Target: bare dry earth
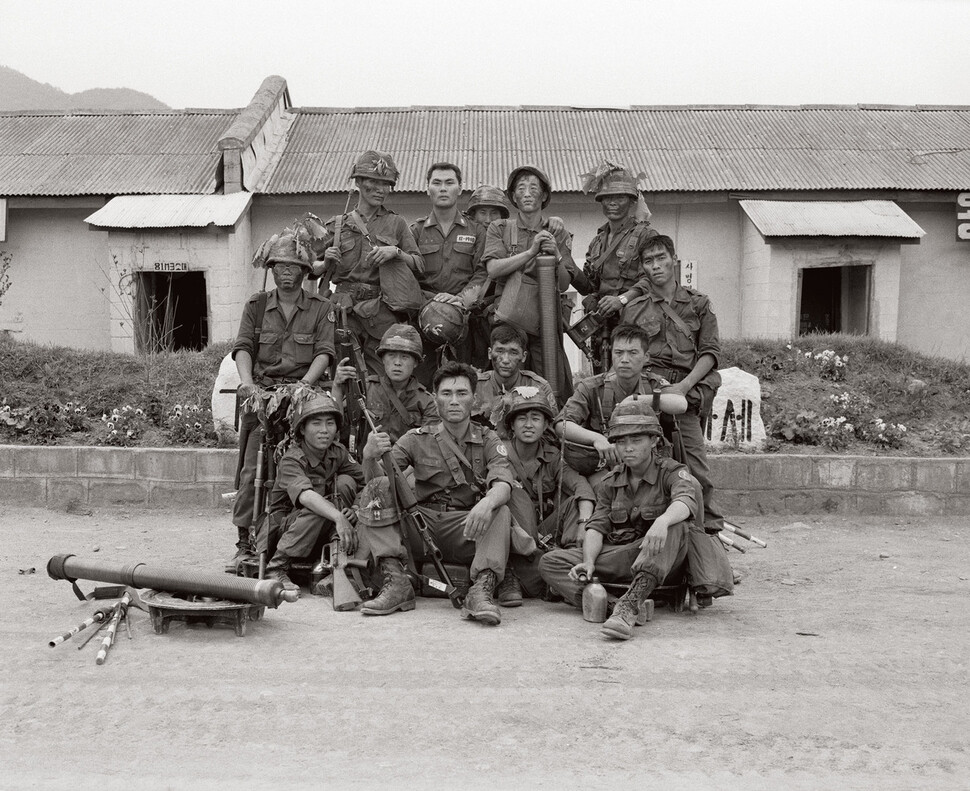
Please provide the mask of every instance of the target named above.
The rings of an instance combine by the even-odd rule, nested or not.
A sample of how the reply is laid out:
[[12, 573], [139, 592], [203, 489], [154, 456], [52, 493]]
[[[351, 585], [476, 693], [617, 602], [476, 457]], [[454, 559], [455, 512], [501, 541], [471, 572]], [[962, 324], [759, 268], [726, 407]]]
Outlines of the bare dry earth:
[[0, 785], [4, 788], [138, 789], [236, 788], [506, 788], [825, 789], [966, 788], [970, 782], [968, 681], [970, 564], [966, 520], [784, 517], [746, 520], [749, 530], [768, 539], [769, 548], [731, 557], [746, 577], [734, 596], [695, 617], [663, 610], [628, 643], [607, 643], [574, 609], [535, 601], [508, 611], [498, 629], [462, 621], [446, 600], [421, 600], [416, 612], [378, 619], [331, 611], [329, 600], [309, 598], [271, 610], [240, 639], [229, 628], [174, 624], [167, 635], [155, 636], [145, 613], [134, 612], [134, 640], [120, 636], [105, 665], [95, 666], [96, 639], [80, 652], [70, 642], [51, 650], [46, 642], [94, 610], [75, 599], [67, 582], [49, 580], [44, 569], [49, 556], [64, 551], [109, 562], [134, 561], [209, 569], [220, 567], [232, 537], [225, 514], [169, 511], [97, 512], [89, 517], [10, 507], [0, 517], [2, 716], [0, 722]]

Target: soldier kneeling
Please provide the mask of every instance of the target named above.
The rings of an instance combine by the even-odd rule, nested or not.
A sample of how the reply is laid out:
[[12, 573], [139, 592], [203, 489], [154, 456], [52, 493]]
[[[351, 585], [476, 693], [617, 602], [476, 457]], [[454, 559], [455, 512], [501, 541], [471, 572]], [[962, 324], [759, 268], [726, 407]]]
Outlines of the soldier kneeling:
[[287, 590], [300, 590], [288, 577], [291, 560], [310, 555], [325, 531], [325, 541], [332, 541], [334, 531], [339, 538], [341, 550], [350, 555], [355, 553], [358, 543], [356, 530], [348, 517], [357, 492], [365, 484], [361, 466], [350, 457], [346, 449], [337, 439], [340, 427], [341, 410], [329, 395], [316, 395], [295, 407], [291, 420], [294, 443], [284, 454], [279, 462], [275, 485], [271, 498], [271, 511], [288, 511], [282, 523], [282, 532], [274, 553], [266, 568], [266, 578], [279, 580]]
[[647, 400], [633, 397], [616, 406], [609, 420], [608, 438], [616, 447], [621, 462], [595, 487], [596, 503], [593, 514], [586, 524], [585, 539], [582, 548], [555, 550], [545, 555], [538, 565], [544, 580], [570, 603], [581, 607], [583, 585], [595, 576], [606, 582], [631, 583], [602, 628], [603, 637], [625, 639], [633, 637], [633, 627], [645, 600], [673, 572], [679, 573], [687, 558], [689, 521], [698, 514], [697, 483], [686, 466], [662, 456], [657, 444], [663, 441], [660, 423]]

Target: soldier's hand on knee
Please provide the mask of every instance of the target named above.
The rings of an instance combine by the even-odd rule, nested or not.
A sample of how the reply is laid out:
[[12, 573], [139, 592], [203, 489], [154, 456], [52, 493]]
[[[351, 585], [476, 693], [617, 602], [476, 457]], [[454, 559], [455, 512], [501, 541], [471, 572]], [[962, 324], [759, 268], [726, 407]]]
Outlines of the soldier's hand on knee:
[[568, 575], [571, 580], [578, 582], [592, 579], [594, 572], [594, 564], [588, 563], [584, 561], [575, 565], [569, 570]]
[[641, 554], [646, 552], [648, 557], [652, 557], [660, 553], [666, 541], [668, 530], [665, 524], [655, 522], [647, 532], [641, 543]]
[[487, 500], [480, 500], [469, 512], [464, 523], [463, 536], [469, 540], [478, 540], [485, 532], [491, 523], [493, 508]]
[[355, 553], [357, 546], [357, 534], [355, 528], [342, 513], [335, 523], [341, 550], [349, 554]]

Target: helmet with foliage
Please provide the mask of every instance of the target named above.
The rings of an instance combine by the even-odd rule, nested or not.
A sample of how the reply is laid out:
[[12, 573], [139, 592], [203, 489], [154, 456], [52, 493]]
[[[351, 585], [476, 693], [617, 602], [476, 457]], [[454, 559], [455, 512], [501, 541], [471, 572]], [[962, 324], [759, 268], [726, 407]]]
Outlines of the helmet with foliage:
[[503, 218], [509, 218], [511, 211], [505, 195], [499, 188], [488, 185], [482, 185], [475, 189], [472, 193], [466, 210], [468, 214], [472, 214], [476, 209], [485, 207], [497, 209], [501, 214]]
[[437, 346], [449, 344], [453, 345], [461, 341], [465, 336], [467, 329], [468, 312], [461, 306], [447, 302], [429, 301], [420, 311], [418, 317], [418, 324], [422, 333], [427, 340]]
[[610, 417], [607, 435], [611, 441], [622, 436], [637, 434], [648, 434], [661, 437], [663, 433], [660, 422], [651, 405], [651, 397], [630, 396], [616, 405]]
[[292, 431], [294, 435], [298, 436], [300, 427], [311, 417], [318, 415], [333, 415], [339, 427], [342, 417], [342, 411], [332, 397], [322, 394], [315, 394], [309, 398], [294, 405], [290, 418]]
[[297, 229], [287, 228], [263, 242], [254, 255], [252, 262], [254, 268], [265, 267], [271, 267], [277, 263], [293, 263], [311, 271], [316, 257], [309, 243], [309, 238], [304, 229]]
[[423, 358], [423, 345], [418, 330], [409, 324], [397, 323], [388, 328], [383, 335], [377, 350], [379, 357], [383, 352], [394, 351], [405, 352], [416, 357], [420, 363]]
[[371, 150], [360, 155], [356, 161], [352, 170], [351, 178], [368, 178], [387, 182], [393, 185], [398, 181], [399, 171], [390, 155]]
[[398, 508], [391, 494], [389, 481], [386, 476], [372, 478], [364, 487], [358, 497], [357, 502], [359, 523], [366, 527], [384, 527], [392, 525], [398, 522], [400, 518]]
[[510, 429], [514, 418], [519, 413], [533, 409], [542, 412], [550, 422], [557, 416], [539, 388], [534, 386], [521, 385], [513, 388], [504, 396], [504, 414], [503, 418], [506, 428]]
[[605, 196], [624, 195], [629, 196], [635, 201], [639, 198], [636, 177], [630, 172], [624, 168], [618, 168], [609, 172], [603, 179], [595, 196], [596, 201], [602, 201]]

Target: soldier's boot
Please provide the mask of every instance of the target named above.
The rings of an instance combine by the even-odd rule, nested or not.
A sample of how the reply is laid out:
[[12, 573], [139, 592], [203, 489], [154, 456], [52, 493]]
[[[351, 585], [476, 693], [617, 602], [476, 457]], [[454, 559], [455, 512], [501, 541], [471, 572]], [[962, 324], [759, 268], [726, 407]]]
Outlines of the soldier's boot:
[[282, 584], [285, 591], [294, 591], [299, 592], [299, 587], [288, 577], [289, 569], [289, 560], [285, 555], [276, 554], [269, 562], [266, 567], [265, 576], [266, 580], [274, 580], [278, 581]]
[[634, 578], [629, 588], [617, 602], [610, 617], [601, 628], [602, 637], [624, 640], [630, 639], [633, 635], [633, 629], [646, 599], [656, 586], [656, 580], [651, 576], [639, 571]]
[[383, 577], [383, 584], [378, 594], [373, 598], [362, 603], [359, 611], [366, 615], [388, 615], [397, 611], [410, 611], [415, 609], [415, 594], [411, 583], [400, 560], [396, 558], [382, 558], [380, 564]]
[[501, 613], [493, 598], [493, 593], [496, 587], [497, 579], [495, 572], [489, 569], [480, 572], [466, 595], [460, 614], [462, 618], [476, 620], [489, 625], [498, 625], [501, 621]]
[[255, 551], [250, 538], [250, 531], [248, 527], [237, 526], [238, 535], [238, 539], [236, 543], [236, 553], [226, 564], [224, 571], [229, 574], [239, 574], [242, 563], [253, 562], [256, 560]]
[[501, 607], [517, 607], [522, 605], [523, 601], [523, 595], [521, 583], [511, 568], [507, 568], [505, 576], [503, 580], [498, 586], [495, 591], [495, 597]]

